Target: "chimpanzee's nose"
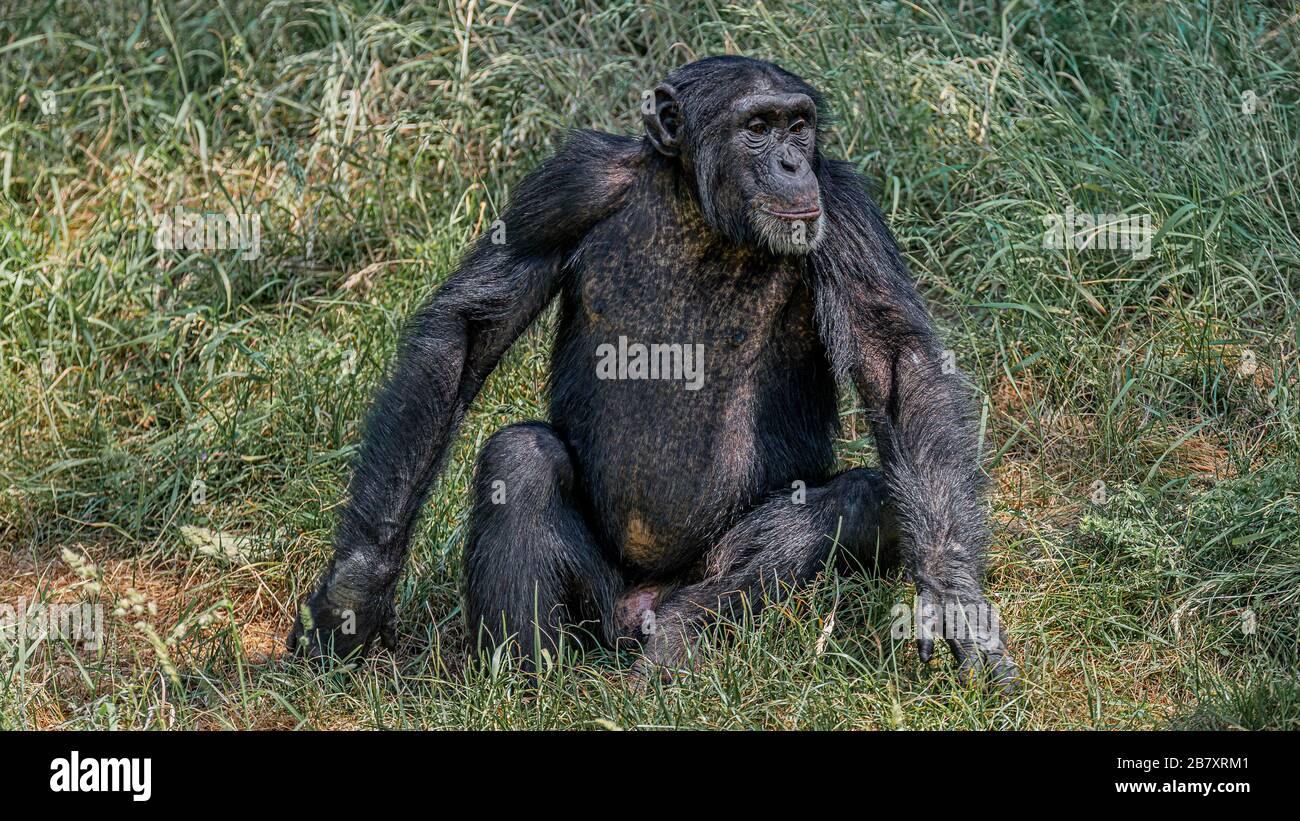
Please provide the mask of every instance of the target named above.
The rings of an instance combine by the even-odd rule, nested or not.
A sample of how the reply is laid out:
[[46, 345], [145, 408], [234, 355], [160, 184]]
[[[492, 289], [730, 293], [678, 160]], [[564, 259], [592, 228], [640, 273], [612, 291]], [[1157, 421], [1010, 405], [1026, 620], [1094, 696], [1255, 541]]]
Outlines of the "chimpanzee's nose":
[[786, 171], [790, 173], [795, 173], [799, 171], [803, 165], [804, 159], [801, 153], [793, 146], [782, 146], [779, 159], [781, 167]]

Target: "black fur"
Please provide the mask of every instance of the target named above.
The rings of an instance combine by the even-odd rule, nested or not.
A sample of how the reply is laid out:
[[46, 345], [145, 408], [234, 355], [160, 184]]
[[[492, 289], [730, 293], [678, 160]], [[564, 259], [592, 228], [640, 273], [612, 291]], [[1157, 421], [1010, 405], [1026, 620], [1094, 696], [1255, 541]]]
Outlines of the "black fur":
[[[642, 140], [581, 131], [522, 183], [505, 215], [506, 243], [481, 239], [457, 272], [409, 323], [393, 374], [374, 404], [335, 539], [335, 559], [295, 625], [289, 644], [313, 655], [346, 654], [392, 634], [392, 595], [412, 529], [458, 425], [490, 370], [538, 313], [558, 295], [562, 312], [553, 355], [550, 422], [510, 426], [493, 437], [480, 457], [465, 565], [466, 614], [483, 647], [509, 642], [525, 662], [557, 651], [564, 628], [580, 624], [602, 644], [628, 635], [644, 641], [646, 665], [678, 666], [700, 626], [746, 599], [758, 607], [820, 572], [838, 532], [842, 551], [863, 560], [900, 558], [925, 603], [984, 605], [981, 582], [988, 539], [970, 391], [959, 376], [941, 370], [942, 347], [882, 216], [847, 163], [822, 159], [814, 135], [825, 120], [824, 103], [805, 81], [768, 63], [726, 56], [678, 68], [656, 91]], [[686, 379], [603, 379], [597, 360], [620, 339], [703, 347], [703, 377], [693, 390]], [[833, 476], [837, 382], [854, 384], [871, 413], [884, 473], [856, 470]], [[1015, 675], [997, 627], [948, 638], [964, 668], [989, 667], [1003, 681]]]

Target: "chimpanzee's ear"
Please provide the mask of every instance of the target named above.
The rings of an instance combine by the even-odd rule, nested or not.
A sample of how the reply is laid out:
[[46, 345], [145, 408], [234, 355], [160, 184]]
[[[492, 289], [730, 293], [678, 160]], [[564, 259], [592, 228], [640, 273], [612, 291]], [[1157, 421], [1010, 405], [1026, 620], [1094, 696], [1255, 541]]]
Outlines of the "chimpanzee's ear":
[[661, 83], [652, 92], [653, 99], [647, 99], [643, 108], [643, 118], [648, 139], [659, 152], [667, 156], [677, 156], [680, 149], [681, 112], [678, 104], [676, 90], [668, 83]]

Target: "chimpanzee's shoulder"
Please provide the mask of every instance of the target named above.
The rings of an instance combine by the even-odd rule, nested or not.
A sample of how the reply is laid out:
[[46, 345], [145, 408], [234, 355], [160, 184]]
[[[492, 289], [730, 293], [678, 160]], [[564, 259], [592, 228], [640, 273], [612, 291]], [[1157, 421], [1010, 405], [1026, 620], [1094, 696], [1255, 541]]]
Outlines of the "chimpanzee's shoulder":
[[869, 182], [849, 161], [823, 159], [818, 173], [825, 216], [825, 235], [810, 256], [813, 268], [829, 278], [866, 279], [875, 282], [877, 286], [912, 291], [914, 287], [894, 237], [881, 211], [869, 193]]
[[858, 171], [853, 163], [844, 160], [822, 159], [820, 169], [819, 179], [824, 199], [830, 199], [832, 206], [838, 206], [840, 210], [853, 210], [879, 213], [870, 192], [870, 185], [868, 179]]
[[512, 198], [506, 221], [513, 240], [531, 249], [539, 250], [577, 241], [594, 225], [621, 207], [648, 157], [642, 138], [617, 136], [589, 130], [573, 131], [556, 152], [523, 180]]

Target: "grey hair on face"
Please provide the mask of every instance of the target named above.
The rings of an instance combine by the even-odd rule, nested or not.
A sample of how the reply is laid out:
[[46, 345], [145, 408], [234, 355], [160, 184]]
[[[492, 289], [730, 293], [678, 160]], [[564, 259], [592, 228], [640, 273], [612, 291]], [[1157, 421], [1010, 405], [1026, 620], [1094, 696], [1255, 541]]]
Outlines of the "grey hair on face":
[[780, 218], [755, 208], [750, 214], [750, 220], [754, 235], [759, 243], [774, 253], [782, 255], [798, 255], [808, 253], [818, 246], [824, 234], [824, 216], [820, 215], [813, 220], [793, 221]]

